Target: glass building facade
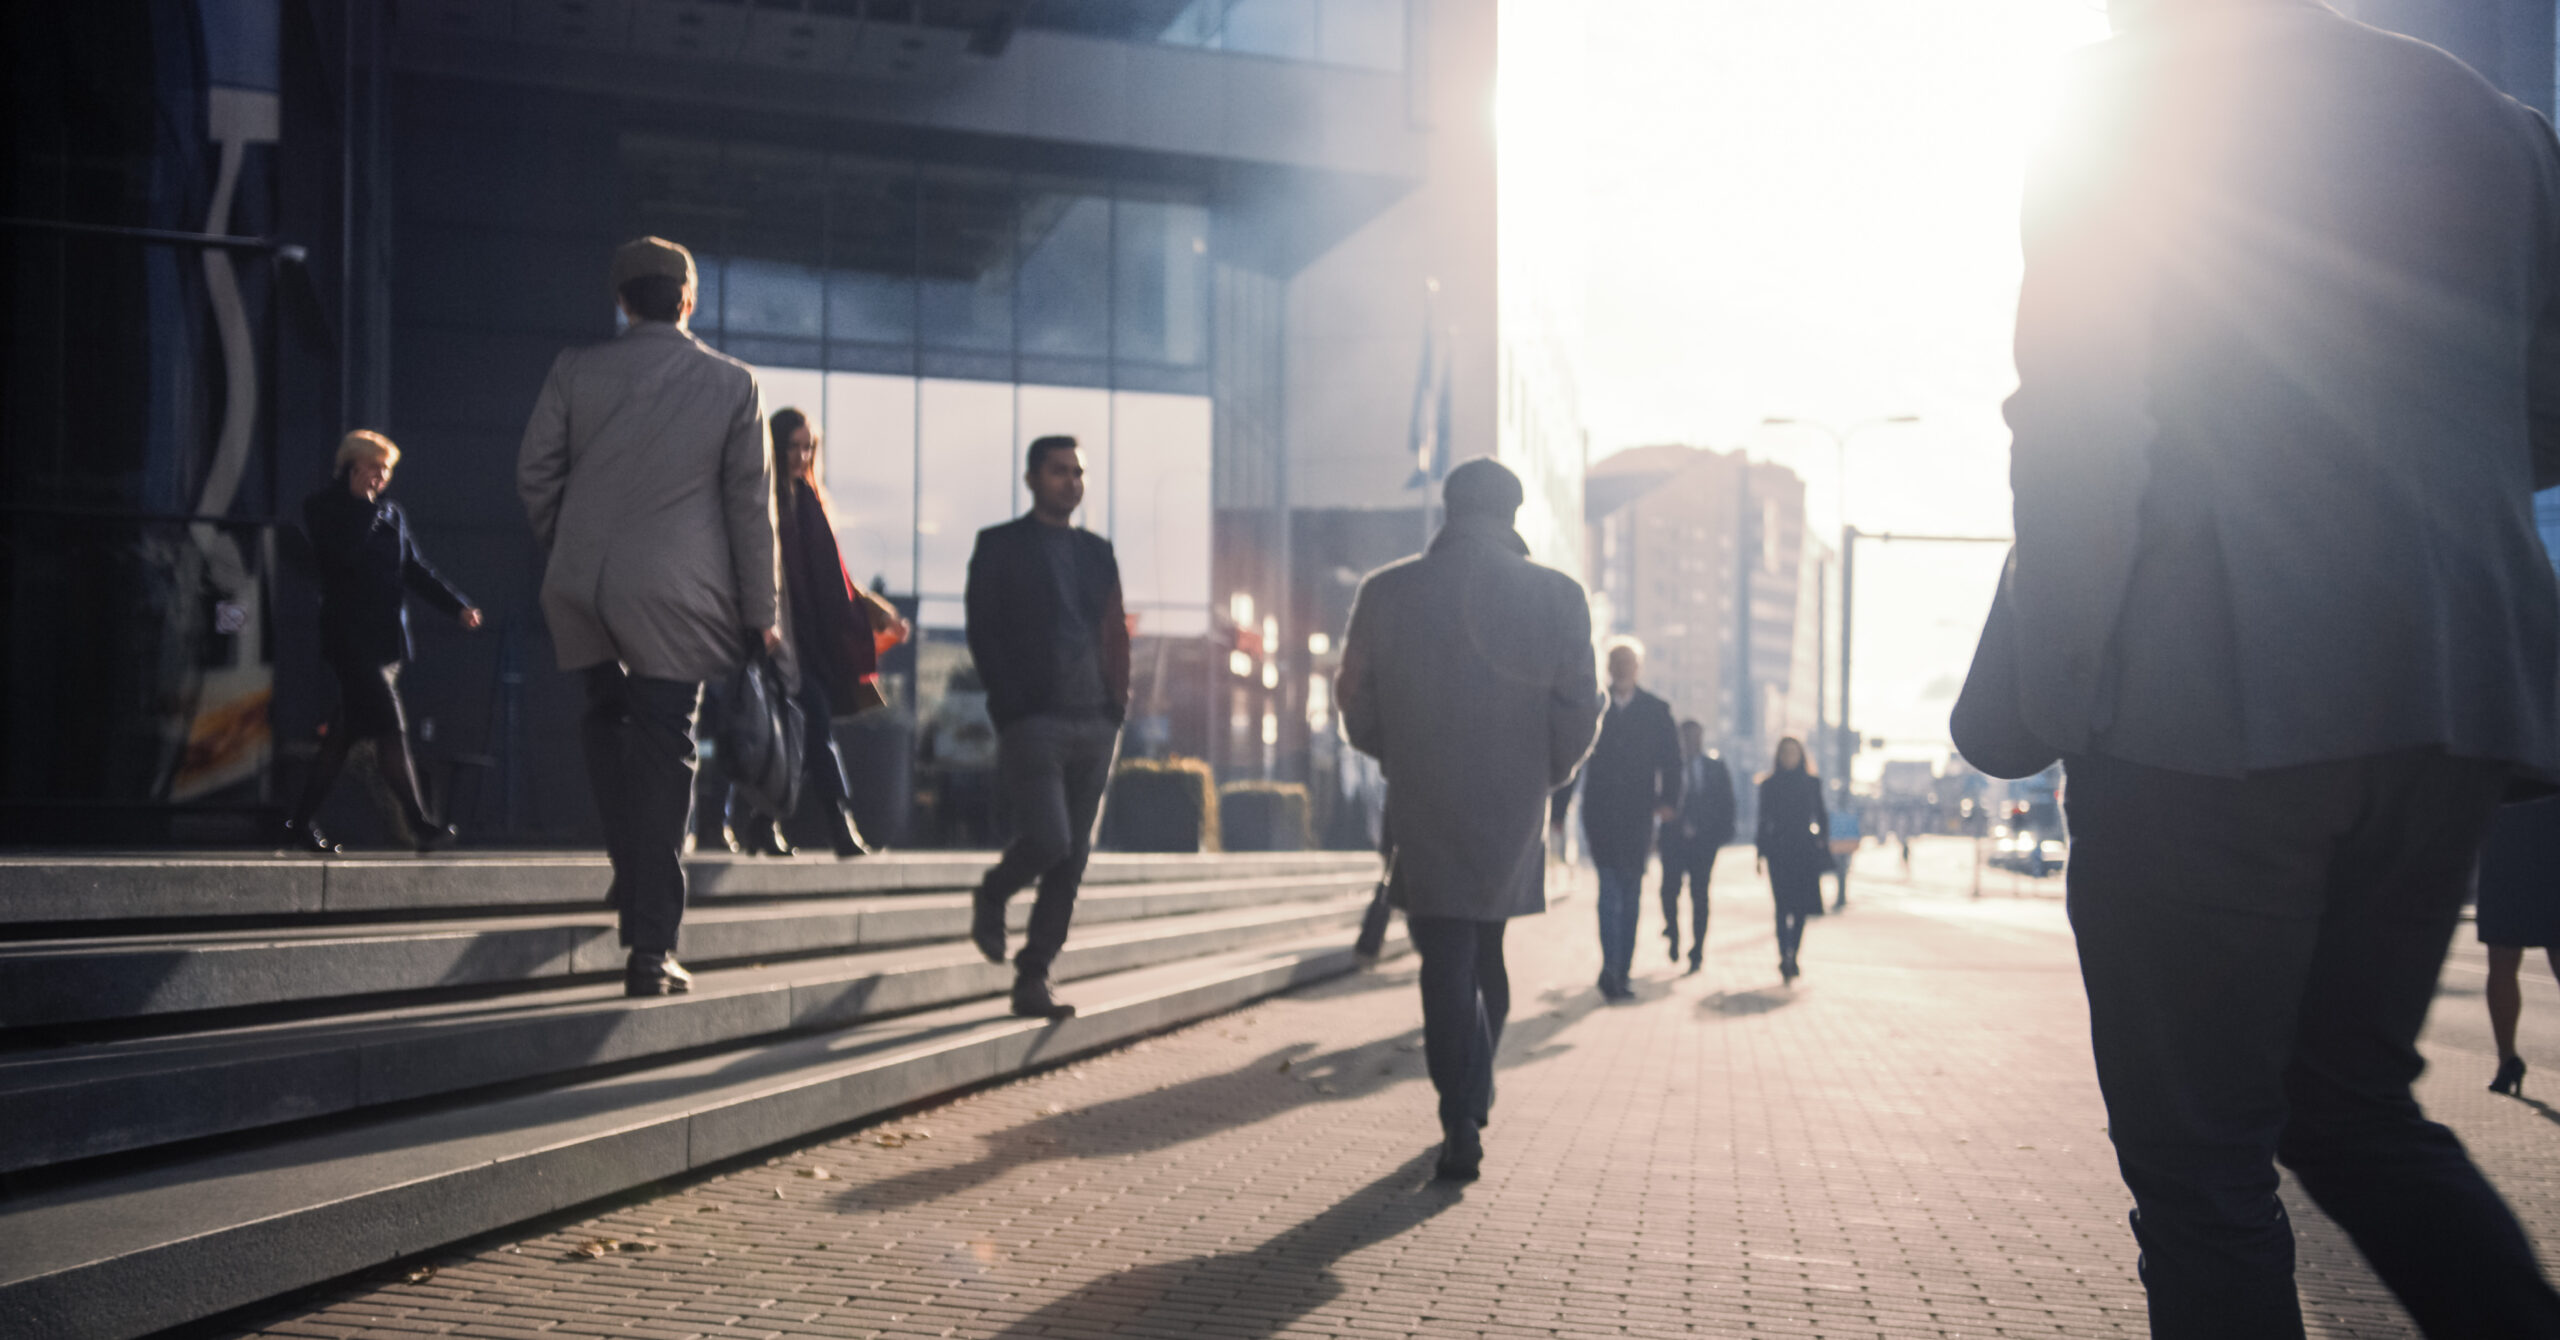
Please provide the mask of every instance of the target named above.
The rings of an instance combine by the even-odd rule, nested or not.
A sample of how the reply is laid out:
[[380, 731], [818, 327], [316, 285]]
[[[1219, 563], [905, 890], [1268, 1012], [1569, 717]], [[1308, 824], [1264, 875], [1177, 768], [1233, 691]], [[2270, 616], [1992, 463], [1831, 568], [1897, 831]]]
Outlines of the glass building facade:
[[1210, 208], [1199, 194], [1141, 183], [1012, 173], [707, 139], [630, 134], [620, 144], [630, 230], [675, 238], [694, 248], [702, 282], [693, 328], [708, 343], [758, 368], [768, 407], [799, 406], [821, 425], [841, 547], [856, 579], [918, 600], [924, 628], [959, 630], [967, 560], [977, 531], [1022, 511], [1022, 452], [1035, 437], [1066, 432], [1084, 446], [1089, 490], [1079, 524], [1114, 540], [1140, 634], [1197, 635], [1209, 628], [1211, 402], [1209, 392]]

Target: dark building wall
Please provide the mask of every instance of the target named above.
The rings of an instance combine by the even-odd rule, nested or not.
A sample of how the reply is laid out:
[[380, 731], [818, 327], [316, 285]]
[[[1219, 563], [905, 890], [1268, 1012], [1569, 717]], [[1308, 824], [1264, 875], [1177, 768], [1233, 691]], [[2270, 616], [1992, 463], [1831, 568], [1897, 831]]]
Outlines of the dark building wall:
[[[528, 88], [404, 76], [393, 81], [389, 119], [391, 204], [387, 429], [406, 452], [395, 485], [433, 562], [488, 612], [490, 627], [468, 635], [429, 612], [417, 615], [420, 657], [407, 676], [413, 721], [435, 723], [423, 755], [494, 754], [518, 767], [514, 837], [526, 841], [587, 841], [599, 834], [575, 735], [582, 697], [573, 677], [557, 669], [537, 601], [542, 561], [513, 486], [516, 449], [542, 380], [562, 347], [610, 338], [615, 329], [605, 267], [622, 222], [615, 108], [606, 100]], [[503, 770], [462, 793], [465, 824], [492, 836], [507, 827]], [[517, 740], [502, 739], [507, 686], [498, 677], [508, 659], [522, 667]]]

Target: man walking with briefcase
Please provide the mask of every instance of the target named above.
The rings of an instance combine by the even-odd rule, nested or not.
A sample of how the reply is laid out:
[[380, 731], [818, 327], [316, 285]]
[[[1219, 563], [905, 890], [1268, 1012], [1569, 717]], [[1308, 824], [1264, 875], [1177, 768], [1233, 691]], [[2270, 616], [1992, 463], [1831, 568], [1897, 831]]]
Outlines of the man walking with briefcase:
[[693, 799], [696, 718], [704, 682], [727, 671], [756, 640], [769, 652], [780, 649], [778, 563], [770, 453], [758, 386], [747, 366], [708, 349], [685, 328], [698, 294], [693, 260], [684, 247], [652, 236], [624, 244], [612, 257], [611, 282], [629, 327], [612, 342], [561, 352], [541, 391], [519, 453], [519, 490], [532, 526], [548, 555], [540, 599], [561, 667], [584, 674], [589, 702], [583, 725], [585, 751], [613, 870], [610, 893], [628, 950], [626, 993], [646, 997], [689, 991], [692, 979], [674, 957], [686, 895], [681, 855]]

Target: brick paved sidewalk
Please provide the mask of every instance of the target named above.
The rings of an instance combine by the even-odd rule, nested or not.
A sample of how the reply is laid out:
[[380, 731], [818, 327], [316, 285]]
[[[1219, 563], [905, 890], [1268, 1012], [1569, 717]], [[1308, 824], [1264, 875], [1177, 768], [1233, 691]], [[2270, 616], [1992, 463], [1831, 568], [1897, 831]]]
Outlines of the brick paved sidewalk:
[[[2104, 1336], [2145, 1334], [2122, 1192], [2106, 1142], [2057, 882], [1990, 884], [1978, 902], [1933, 848], [1914, 883], [1876, 851], [1864, 856], [1850, 914], [1813, 923], [1797, 987], [1779, 986], [1765, 896], [1739, 850], [1721, 863], [1708, 971], [1677, 977], [1647, 912], [1637, 1003], [1600, 1007], [1588, 897], [1514, 928], [1515, 1012], [1482, 1182], [1459, 1190], [1427, 1183], [1434, 1128], [1409, 959], [513, 1242], [478, 1246], [300, 1301], [248, 1334], [309, 1337], [792, 1336]], [[2545, 1243], [2560, 1243], [2553, 1110], [2486, 1095], [2478, 1051], [2434, 1043], [2429, 1103], [2464, 1135]], [[2296, 1198], [2304, 1294], [2316, 1336], [2402, 1336], [2411, 1329], [2332, 1226]], [[2476, 990], [2444, 1008], [2477, 1012]]]

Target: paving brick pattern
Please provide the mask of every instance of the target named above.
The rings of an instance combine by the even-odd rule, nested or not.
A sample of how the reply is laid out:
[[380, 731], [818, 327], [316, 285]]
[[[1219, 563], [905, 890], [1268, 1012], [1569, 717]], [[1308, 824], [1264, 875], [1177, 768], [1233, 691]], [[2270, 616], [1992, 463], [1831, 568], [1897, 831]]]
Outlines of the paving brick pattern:
[[[766, 1337], [1761, 1336], [1884, 1337], [2144, 1335], [2145, 1324], [2056, 882], [1991, 877], [1976, 900], [1961, 843], [1922, 847], [1916, 876], [1878, 850], [1864, 854], [1851, 912], [1811, 926], [1799, 985], [1778, 984], [1765, 896], [1739, 849], [1722, 863], [1707, 971], [1678, 977], [1647, 914], [1636, 1003], [1601, 1007], [1587, 896], [1513, 930], [1515, 1006], [1483, 1181], [1460, 1190], [1427, 1182], [1433, 1127], [1410, 960], [1298, 993], [512, 1242], [479, 1245], [304, 1297], [243, 1334], [284, 1337]], [[2469, 1042], [2431, 1042], [2430, 1107], [2462, 1132], [2545, 1244], [2560, 1243], [2560, 1112], [2484, 1093], [2485, 1057]], [[2296, 1196], [2303, 1293], [2316, 1336], [2403, 1337], [2412, 1330], [2336, 1230]], [[2454, 972], [2446, 1012], [2477, 1014], [2476, 973]], [[2546, 979], [2527, 1006], [2560, 1017]]]

